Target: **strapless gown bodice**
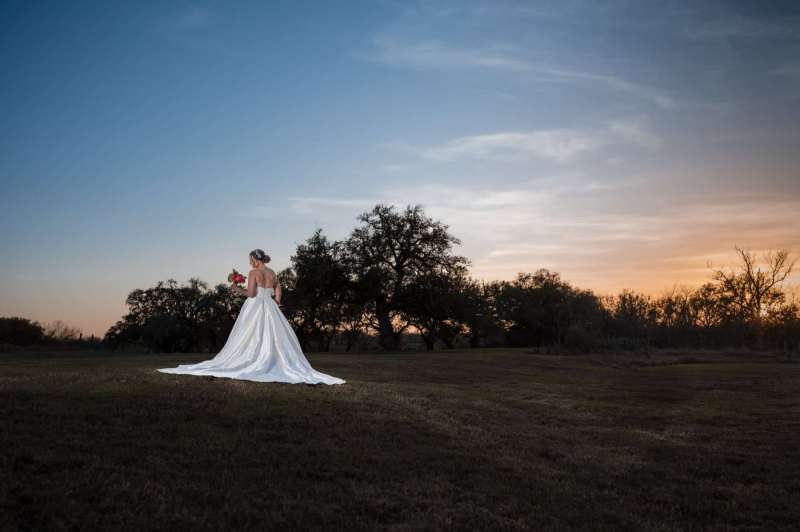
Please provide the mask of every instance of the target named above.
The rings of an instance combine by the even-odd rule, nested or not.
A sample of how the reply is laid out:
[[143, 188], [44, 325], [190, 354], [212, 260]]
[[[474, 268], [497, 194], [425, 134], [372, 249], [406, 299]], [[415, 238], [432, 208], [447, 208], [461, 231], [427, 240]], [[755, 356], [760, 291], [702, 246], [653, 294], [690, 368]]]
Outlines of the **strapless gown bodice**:
[[256, 297], [264, 299], [267, 298], [274, 298], [275, 292], [274, 287], [265, 287], [257, 286], [257, 292]]

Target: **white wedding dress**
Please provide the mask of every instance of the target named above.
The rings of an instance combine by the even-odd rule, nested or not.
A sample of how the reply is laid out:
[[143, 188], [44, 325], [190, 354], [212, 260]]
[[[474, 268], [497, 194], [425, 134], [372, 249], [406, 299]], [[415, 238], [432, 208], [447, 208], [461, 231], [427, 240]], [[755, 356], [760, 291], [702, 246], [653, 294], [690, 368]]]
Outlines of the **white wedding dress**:
[[256, 297], [248, 297], [244, 302], [230, 334], [222, 349], [214, 358], [194, 364], [187, 364], [156, 370], [163, 373], [224, 377], [250, 381], [319, 384], [344, 384], [345, 380], [314, 370], [303, 353], [292, 327], [273, 298], [274, 288], [258, 286]]

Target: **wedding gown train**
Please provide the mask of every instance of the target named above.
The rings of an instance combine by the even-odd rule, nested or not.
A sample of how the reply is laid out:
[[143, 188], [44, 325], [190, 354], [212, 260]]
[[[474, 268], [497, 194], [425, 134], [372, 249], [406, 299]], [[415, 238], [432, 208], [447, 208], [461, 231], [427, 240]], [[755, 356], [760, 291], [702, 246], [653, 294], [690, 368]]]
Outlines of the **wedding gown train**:
[[320, 384], [343, 384], [345, 380], [314, 370], [303, 353], [292, 327], [273, 298], [274, 288], [258, 286], [256, 296], [245, 300], [231, 332], [221, 351], [211, 359], [194, 364], [185, 364], [172, 368], [164, 368], [156, 370], [163, 373], [211, 376], [263, 382], [274, 382]]

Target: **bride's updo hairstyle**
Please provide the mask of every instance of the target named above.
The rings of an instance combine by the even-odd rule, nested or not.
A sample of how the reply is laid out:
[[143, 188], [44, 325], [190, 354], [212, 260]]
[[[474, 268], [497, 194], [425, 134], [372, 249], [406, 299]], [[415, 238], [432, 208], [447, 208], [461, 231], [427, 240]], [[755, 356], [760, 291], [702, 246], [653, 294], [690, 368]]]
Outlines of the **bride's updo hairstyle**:
[[266, 264], [271, 260], [270, 256], [265, 253], [262, 249], [256, 249], [250, 252], [250, 256]]

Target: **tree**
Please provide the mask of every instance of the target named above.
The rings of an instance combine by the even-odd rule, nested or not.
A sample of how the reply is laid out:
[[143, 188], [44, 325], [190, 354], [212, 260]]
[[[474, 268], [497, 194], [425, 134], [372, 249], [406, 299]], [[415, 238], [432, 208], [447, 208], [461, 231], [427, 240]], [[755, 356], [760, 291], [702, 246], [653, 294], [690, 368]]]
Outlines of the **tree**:
[[464, 331], [465, 326], [460, 319], [459, 307], [460, 301], [459, 295], [467, 281], [466, 274], [466, 268], [462, 265], [449, 271], [434, 271], [418, 276], [417, 281], [404, 292], [402, 305], [405, 317], [419, 332], [428, 350], [433, 350], [437, 339], [442, 341], [448, 349], [453, 349], [456, 337]]
[[107, 331], [104, 341], [109, 347], [118, 347], [128, 344], [136, 344], [153, 351], [182, 352], [217, 348], [227, 335], [238, 312], [242, 300], [225, 285], [220, 285], [210, 292], [207, 283], [193, 277], [184, 285], [180, 285], [173, 279], [157, 283], [155, 287], [143, 290], [135, 289], [127, 296], [128, 313]]
[[656, 310], [650, 297], [628, 290], [623, 290], [617, 297], [612, 312], [614, 327], [614, 331], [619, 337], [644, 339], [649, 343], [651, 330], [656, 321]]
[[533, 273], [519, 273], [515, 280], [501, 283], [495, 298], [497, 316], [506, 329], [507, 341], [510, 345], [538, 346], [547, 345], [568, 345], [572, 344], [576, 347], [588, 347], [598, 335], [603, 326], [603, 310], [599, 300], [592, 292], [577, 290], [560, 278], [559, 274], [545, 269], [541, 269]]
[[692, 298], [694, 291], [686, 287], [676, 288], [656, 299], [653, 303], [656, 316], [656, 343], [661, 346], [670, 345], [689, 345], [693, 342], [697, 327], [697, 318], [696, 307], [692, 305]]
[[40, 343], [44, 335], [44, 329], [39, 323], [26, 318], [16, 317], [2, 317], [0, 320], [0, 343], [3, 343], [18, 346], [28, 346]]
[[779, 286], [788, 278], [797, 260], [790, 260], [788, 250], [771, 251], [766, 254], [765, 261], [766, 269], [762, 270], [754, 253], [736, 246], [735, 248], [741, 260], [739, 268], [719, 269], [714, 270], [714, 278], [725, 301], [746, 321], [752, 324], [755, 329], [758, 347], [763, 347], [766, 316], [775, 312], [785, 303], [785, 295]]
[[194, 329], [196, 336], [195, 343], [200, 350], [218, 351], [223, 347], [231, 331], [245, 297], [235, 292], [229, 284], [218, 284], [211, 290], [205, 290], [200, 293], [194, 308], [195, 314], [198, 324]]
[[[496, 305], [496, 297], [502, 285], [499, 281], [487, 283], [469, 279], [460, 289], [456, 295], [458, 299], [456, 313], [458, 320], [466, 326], [466, 334], [469, 340], [470, 347], [478, 347], [484, 342], [489, 341], [493, 338], [501, 338], [504, 334], [503, 327], [497, 316]], [[493, 343], [498, 343], [496, 339]]]
[[319, 350], [328, 351], [333, 340], [345, 320], [345, 310], [350, 298], [350, 282], [345, 262], [341, 258], [343, 245], [339, 242], [330, 243], [318, 228], [307, 241], [299, 246], [291, 258], [293, 279], [290, 296], [292, 320], [296, 327], [297, 336], [304, 350], [311, 341]]
[[567, 285], [566, 305], [560, 315], [562, 323], [559, 327], [560, 336], [558, 342], [569, 349], [587, 350], [596, 346], [606, 331], [605, 327], [609, 320], [606, 310], [601, 301], [592, 291], [577, 289]]
[[719, 290], [716, 284], [712, 283], [705, 283], [691, 294], [689, 304], [695, 319], [695, 325], [707, 330], [712, 328], [717, 327], [730, 318], [721, 299]]
[[425, 215], [422, 206], [407, 206], [403, 212], [397, 212], [394, 207], [379, 204], [370, 211], [359, 215], [358, 220], [363, 223], [353, 231], [344, 243], [344, 255], [357, 302], [362, 305], [368, 318], [368, 326], [379, 333], [379, 343], [383, 349], [390, 350], [399, 348], [401, 333], [410, 326], [404, 306], [408, 300], [407, 293], [426, 276], [438, 274], [450, 274], [469, 265], [468, 259], [453, 254], [452, 247], [461, 243], [458, 239], [448, 233], [448, 226]]
[[362, 338], [369, 323], [369, 317], [364, 308], [355, 297], [353, 290], [350, 288], [348, 297], [345, 304], [342, 309], [342, 318], [341, 327], [346, 351], [351, 351]]
[[82, 333], [80, 329], [75, 327], [70, 326], [61, 320], [56, 320], [49, 323], [44, 326], [44, 336], [51, 341], [58, 341], [56, 342], [77, 340], [82, 337]]

